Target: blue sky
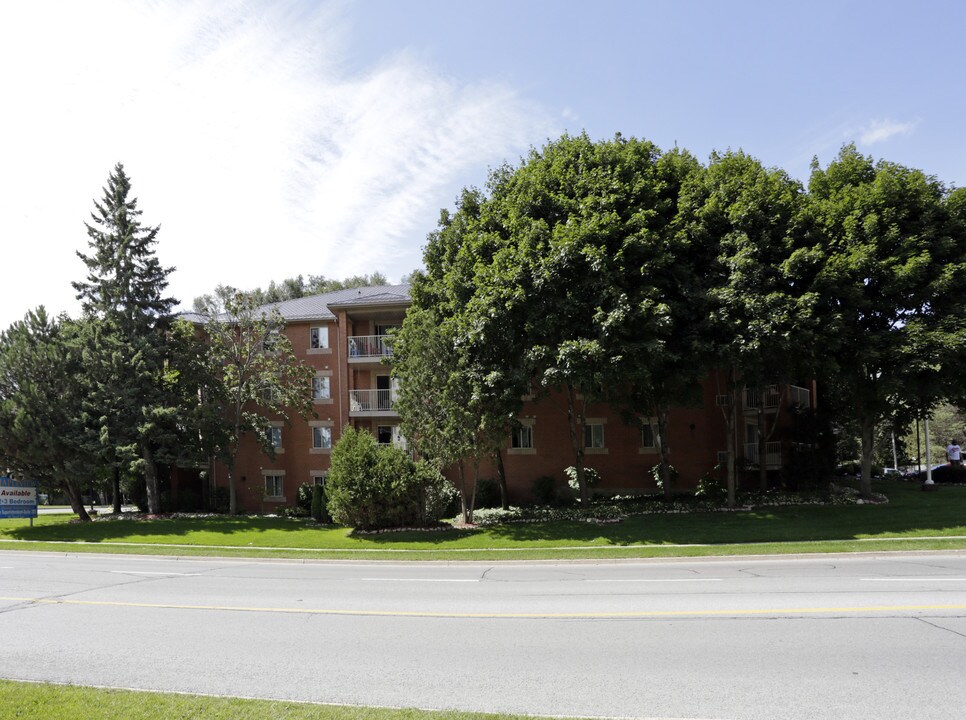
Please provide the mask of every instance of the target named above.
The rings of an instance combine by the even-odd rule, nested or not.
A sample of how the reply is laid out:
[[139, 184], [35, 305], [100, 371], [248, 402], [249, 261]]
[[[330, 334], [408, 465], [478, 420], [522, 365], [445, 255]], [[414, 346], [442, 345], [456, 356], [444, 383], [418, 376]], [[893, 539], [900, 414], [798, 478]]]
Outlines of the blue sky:
[[221, 282], [247, 288], [301, 273], [335, 277], [379, 270], [395, 280], [419, 265], [426, 235], [465, 184], [483, 184], [488, 167], [518, 160], [528, 150], [565, 131], [606, 138], [617, 132], [646, 138], [666, 149], [678, 143], [704, 160], [713, 149], [740, 148], [806, 182], [813, 155], [825, 165], [845, 142], [855, 141], [862, 152], [922, 169], [950, 185], [966, 185], [965, 2], [878, 2], [572, 1], [338, 0], [331, 2], [216, 2], [212, 0], [0, 3], [0, 63], [6, 100], [0, 118], [0, 224], [6, 292], [0, 311], [3, 328], [35, 305], [77, 313], [69, 283], [84, 272], [74, 252], [87, 248], [83, 224], [114, 162], [124, 161], [148, 223], [161, 223], [158, 252], [163, 263], [176, 266], [170, 290], [185, 303]]

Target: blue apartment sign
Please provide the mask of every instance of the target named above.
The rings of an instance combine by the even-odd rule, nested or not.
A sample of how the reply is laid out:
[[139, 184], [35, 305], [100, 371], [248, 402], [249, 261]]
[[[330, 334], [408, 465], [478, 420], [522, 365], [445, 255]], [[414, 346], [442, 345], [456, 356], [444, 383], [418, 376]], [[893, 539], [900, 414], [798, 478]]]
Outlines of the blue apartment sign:
[[20, 480], [5, 476], [0, 476], [0, 519], [7, 518], [34, 518], [38, 516], [38, 495], [36, 482], [31, 480]]

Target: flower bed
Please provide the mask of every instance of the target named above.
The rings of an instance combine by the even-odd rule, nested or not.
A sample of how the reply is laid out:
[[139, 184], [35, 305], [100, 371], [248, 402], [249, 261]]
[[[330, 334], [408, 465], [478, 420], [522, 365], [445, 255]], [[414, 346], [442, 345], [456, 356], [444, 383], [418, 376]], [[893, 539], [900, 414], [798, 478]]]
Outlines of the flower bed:
[[696, 498], [692, 496], [678, 496], [668, 502], [661, 493], [638, 496], [618, 496], [595, 499], [588, 510], [578, 506], [555, 507], [549, 506], [512, 507], [508, 510], [484, 509], [474, 511], [474, 523], [480, 527], [512, 523], [533, 523], [567, 521], [598, 523], [614, 523], [633, 515], [660, 514], [677, 514], [701, 512], [746, 512], [762, 507], [781, 507], [785, 506], [875, 504], [889, 502], [885, 495], [876, 495], [870, 500], [863, 500], [855, 489], [833, 485], [827, 491], [819, 493], [793, 493], [785, 491], [751, 492], [742, 491], [737, 494], [736, 507], [730, 508], [717, 501]]

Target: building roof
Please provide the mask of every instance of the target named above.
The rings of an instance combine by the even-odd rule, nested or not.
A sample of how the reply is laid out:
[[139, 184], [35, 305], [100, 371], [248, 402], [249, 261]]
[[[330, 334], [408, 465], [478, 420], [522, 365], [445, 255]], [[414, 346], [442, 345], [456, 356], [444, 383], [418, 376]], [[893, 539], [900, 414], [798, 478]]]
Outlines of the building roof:
[[408, 285], [395, 285], [393, 286], [368, 286], [348, 289], [285, 301], [276, 304], [265, 306], [266, 311], [276, 307], [286, 321], [321, 319], [335, 320], [335, 316], [330, 308], [389, 305], [408, 305], [410, 301]]
[[[266, 314], [277, 308], [285, 322], [312, 320], [336, 320], [335, 315], [329, 308], [339, 308], [393, 305], [406, 305], [410, 304], [409, 285], [367, 286], [342, 290], [267, 304], [258, 308]], [[180, 317], [192, 322], [203, 323], [204, 317], [192, 312], [180, 313]]]

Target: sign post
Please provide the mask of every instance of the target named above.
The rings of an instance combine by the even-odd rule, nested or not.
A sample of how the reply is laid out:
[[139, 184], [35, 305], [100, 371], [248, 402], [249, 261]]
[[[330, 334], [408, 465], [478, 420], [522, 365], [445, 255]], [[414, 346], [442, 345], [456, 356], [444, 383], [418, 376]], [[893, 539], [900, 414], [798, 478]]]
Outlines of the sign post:
[[33, 525], [33, 518], [38, 517], [38, 494], [36, 481], [15, 479], [8, 476], [0, 476], [0, 519], [11, 518], [30, 518], [30, 524]]

